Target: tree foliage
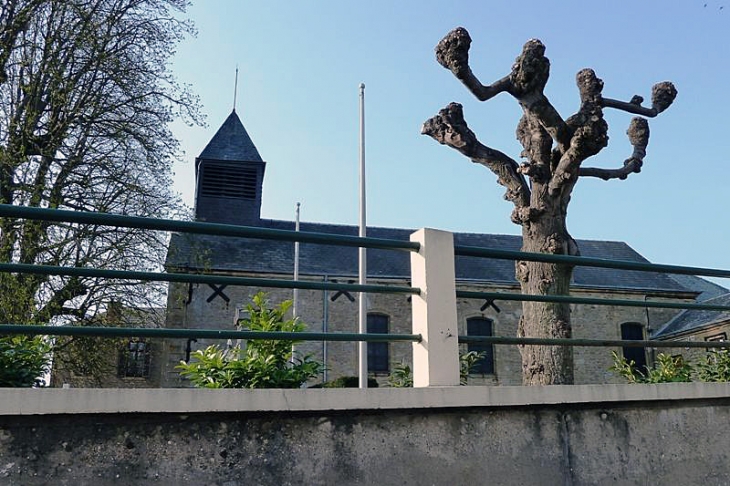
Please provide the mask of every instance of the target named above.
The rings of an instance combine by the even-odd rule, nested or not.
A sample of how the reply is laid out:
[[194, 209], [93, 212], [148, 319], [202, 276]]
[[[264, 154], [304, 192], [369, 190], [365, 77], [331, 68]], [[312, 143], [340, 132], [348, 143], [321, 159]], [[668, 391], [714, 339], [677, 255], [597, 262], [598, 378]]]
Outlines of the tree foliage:
[[710, 350], [698, 359], [694, 361], [688, 361], [680, 355], [671, 355], [664, 353], [658, 353], [654, 366], [644, 371], [639, 370], [633, 361], [629, 361], [624, 357], [612, 352], [614, 363], [609, 369], [616, 374], [623, 377], [630, 383], [664, 383], [697, 381], [706, 382], [730, 382], [730, 350], [724, 348], [717, 350]]
[[[486, 352], [482, 351], [467, 351], [469, 352], [459, 354], [460, 381], [460, 385], [464, 386], [468, 384], [469, 375], [474, 372], [477, 366], [486, 356]], [[388, 377], [388, 386], [398, 388], [409, 387], [413, 387], [413, 376], [411, 367], [408, 363], [402, 362], [394, 367]]]
[[[186, 8], [187, 0], [5, 0], [0, 7], [0, 203], [46, 208], [106, 212], [149, 217], [168, 217], [183, 210], [178, 198], [171, 193], [171, 164], [178, 155], [178, 144], [167, 125], [178, 117], [193, 123], [201, 122], [196, 98], [171, 75], [168, 64], [178, 41], [194, 33], [192, 25], [180, 17]], [[130, 270], [161, 269], [167, 236], [147, 230], [4, 218], [0, 219], [0, 262]], [[112, 300], [127, 308], [139, 308], [160, 303], [162, 285], [90, 278], [0, 273], [0, 323], [22, 323], [91, 324]]]
[[[479, 101], [486, 101], [502, 93], [509, 93], [524, 111], [515, 133], [524, 150], [520, 155], [526, 161], [519, 163], [506, 154], [483, 144], [468, 126], [464, 118], [462, 104], [452, 103], [424, 123], [422, 133], [458, 151], [473, 161], [491, 170], [497, 177], [497, 182], [507, 189], [504, 197], [515, 205], [510, 219], [522, 228], [523, 252], [578, 255], [578, 245], [568, 232], [566, 224], [567, 210], [574, 186], [582, 176], [606, 180], [623, 179], [641, 171], [649, 138], [648, 117], [655, 117], [670, 106], [678, 92], [671, 82], [661, 82], [652, 87], [652, 107], [642, 107], [643, 98], [637, 95], [627, 102], [607, 98], [602, 95], [604, 84], [592, 69], [582, 69], [576, 77], [581, 105], [577, 113], [567, 118], [561, 116], [543, 92], [549, 78], [550, 64], [541, 41], [534, 39], [527, 41], [508, 74], [489, 85], [483, 85], [472, 71], [469, 63], [470, 35], [464, 28], [457, 28], [445, 36], [436, 47], [436, 61], [452, 72]], [[521, 345], [523, 384], [550, 384], [573, 383], [572, 347], [564, 346], [545, 346]], [[572, 334], [569, 304], [525, 301], [518, 329], [518, 336], [544, 338], [570, 338]], [[525, 295], [565, 295], [569, 293], [573, 266], [517, 260], [515, 274]], [[600, 152], [608, 143], [608, 127], [602, 112], [608, 107], [643, 116], [632, 118], [627, 133], [633, 151], [620, 167], [613, 169], [583, 166], [584, 162]]]
[[[225, 350], [216, 344], [194, 352], [189, 363], [181, 362], [177, 367], [183, 377], [189, 379], [196, 387], [217, 388], [299, 388], [309, 380], [321, 374], [324, 368], [322, 364], [308, 355], [301, 356], [293, 351], [293, 346], [301, 341], [289, 340], [252, 339], [247, 341], [245, 347], [237, 345]], [[297, 318], [286, 318], [293, 302], [286, 301], [270, 309], [265, 293], [258, 293], [247, 306], [248, 317], [240, 322], [240, 327], [245, 330], [269, 332], [303, 332], [307, 327]]]
[[49, 371], [51, 357], [50, 353], [51, 347], [48, 341], [42, 337], [10, 336], [8, 337], [0, 337], [0, 387], [25, 387], [42, 386], [44, 382], [42, 376]]

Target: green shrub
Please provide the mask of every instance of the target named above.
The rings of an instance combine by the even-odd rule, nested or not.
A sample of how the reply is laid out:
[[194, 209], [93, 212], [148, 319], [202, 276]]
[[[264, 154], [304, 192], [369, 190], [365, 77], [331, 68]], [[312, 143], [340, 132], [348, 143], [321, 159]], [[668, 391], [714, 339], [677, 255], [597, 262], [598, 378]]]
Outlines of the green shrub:
[[[295, 340], [279, 340], [249, 339], [245, 348], [238, 346], [228, 349], [223, 349], [215, 345], [194, 352], [189, 363], [182, 362], [176, 367], [184, 377], [190, 380], [194, 386], [209, 388], [299, 388], [310, 379], [320, 375], [325, 367], [309, 355], [301, 356], [293, 353], [292, 346], [301, 341]], [[247, 307], [248, 317], [239, 323], [240, 328], [253, 331], [278, 332], [303, 332], [307, 327], [297, 319], [289, 319], [285, 316], [293, 303], [286, 301], [270, 309], [265, 293], [257, 293]]]
[[470, 351], [464, 354], [460, 354], [459, 358], [460, 370], [460, 385], [467, 385], [468, 377], [479, 363], [486, 356], [486, 352], [482, 351], [479, 352], [475, 351]]
[[0, 337], [0, 387], [33, 387], [44, 386], [43, 375], [48, 373], [51, 359], [50, 351], [51, 347], [48, 341], [42, 336], [29, 337], [25, 336]]
[[681, 355], [676, 356], [660, 353], [656, 357], [656, 362], [653, 368], [647, 370], [647, 383], [692, 382], [691, 376], [693, 372], [692, 365], [684, 359]]
[[[394, 366], [388, 378], [388, 386], [401, 388], [413, 386], [413, 376], [411, 367], [406, 363], [402, 362]], [[466, 385], [469, 375], [481, 360], [486, 356], [485, 352], [470, 351], [459, 355], [460, 375], [460, 385]]]
[[722, 349], [709, 351], [706, 353], [705, 357], [696, 364], [697, 376], [701, 382], [726, 382], [730, 381], [730, 350], [723, 348]]
[[387, 382], [389, 387], [397, 387], [395, 388], [409, 387], [413, 387], [413, 377], [411, 367], [406, 363], [402, 362], [394, 366], [388, 378]]
[[654, 367], [649, 369], [644, 373], [637, 369], [633, 361], [628, 361], [613, 350], [612, 354], [614, 363], [609, 370], [627, 379], [628, 383], [653, 383], [691, 382], [694, 371], [691, 363], [685, 360], [681, 355], [675, 356], [663, 353], [659, 353], [656, 357], [656, 361]]

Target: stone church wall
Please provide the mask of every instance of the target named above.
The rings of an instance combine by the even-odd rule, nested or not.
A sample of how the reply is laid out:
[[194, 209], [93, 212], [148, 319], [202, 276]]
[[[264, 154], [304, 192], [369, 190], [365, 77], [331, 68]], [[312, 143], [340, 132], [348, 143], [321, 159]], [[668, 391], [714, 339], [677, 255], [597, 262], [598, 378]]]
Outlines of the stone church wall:
[[[168, 299], [167, 328], [184, 328], [233, 329], [236, 310], [245, 306], [258, 291], [265, 291], [273, 304], [292, 298], [292, 289], [255, 288], [227, 286], [219, 292], [205, 284], [171, 284]], [[676, 310], [666, 309], [646, 310], [642, 308], [592, 305], [572, 305], [572, 318], [574, 337], [589, 339], [621, 339], [620, 325], [625, 322], [635, 322], [647, 327], [656, 328], [676, 314]], [[312, 332], [324, 331], [325, 324], [328, 332], [357, 332], [358, 310], [357, 301], [350, 301], [347, 294], [332, 291], [300, 290], [298, 308], [300, 317]], [[520, 302], [496, 301], [500, 313], [491, 307], [481, 311], [484, 301], [471, 299], [457, 299], [457, 309], [459, 334], [466, 335], [466, 319], [473, 317], [485, 317], [493, 320], [493, 336], [516, 336], [520, 311]], [[327, 380], [357, 375], [357, 342], [307, 342], [297, 346], [299, 352], [315, 354], [316, 358], [323, 361], [326, 347]], [[607, 369], [612, 365], [611, 349], [620, 353], [620, 348], [595, 348], [577, 347], [574, 352], [575, 384], [598, 383], [617, 383], [622, 382]], [[411, 334], [411, 307], [407, 294], [368, 294], [368, 311], [389, 316], [389, 333]], [[489, 375], [475, 375], [470, 377], [470, 384], [521, 385], [521, 367], [519, 351], [514, 345], [494, 345], [495, 374]], [[161, 354], [161, 386], [188, 386], [173, 368], [185, 357], [186, 340], [165, 340]], [[411, 364], [411, 342], [391, 342], [389, 346], [389, 360], [392, 366], [401, 363]], [[643, 293], [575, 290], [574, 295], [584, 296], [641, 300], [645, 298]], [[458, 286], [462, 290], [518, 292], [517, 286], [486, 286], [466, 283]], [[404, 286], [406, 281], [379, 279], [368, 283]], [[199, 341], [191, 344], [193, 350], [202, 348], [214, 342]], [[247, 275], [254, 277], [287, 278], [287, 276], [263, 275]], [[375, 375], [383, 385], [388, 374]], [[324, 276], [311, 280], [324, 281]], [[667, 294], [666, 299], [678, 297]], [[333, 277], [342, 282], [348, 279]]]

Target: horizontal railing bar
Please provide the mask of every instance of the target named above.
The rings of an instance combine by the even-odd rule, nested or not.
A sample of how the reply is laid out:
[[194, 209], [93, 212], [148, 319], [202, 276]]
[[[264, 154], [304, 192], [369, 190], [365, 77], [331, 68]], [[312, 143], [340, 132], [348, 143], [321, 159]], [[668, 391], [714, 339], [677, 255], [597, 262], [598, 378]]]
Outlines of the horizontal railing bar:
[[8, 217], [59, 222], [67, 222], [157, 230], [182, 232], [187, 233], [240, 237], [321, 244], [330, 245], [411, 251], [418, 251], [421, 245], [417, 242], [379, 238], [354, 236], [338, 234], [286, 230], [215, 223], [183, 221], [120, 215], [111, 213], [73, 211], [0, 204], [0, 217]]
[[316, 290], [341, 290], [355, 292], [414, 294], [419, 294], [421, 289], [410, 287], [369, 284], [363, 285], [332, 282], [318, 282], [302, 280], [293, 280], [241, 277], [225, 275], [168, 273], [99, 269], [76, 267], [66, 267], [10, 263], [0, 263], [0, 272], [19, 273], [43, 275], [70, 276], [127, 280], [156, 281], [162, 281], [184, 283], [201, 283], [219, 285], [232, 285], [258, 287]]
[[[183, 221], [121, 215], [109, 213], [72, 211], [0, 204], [0, 217], [11, 217], [62, 222], [73, 222], [85, 224], [93, 224], [225, 236], [231, 236], [345, 246], [412, 251], [419, 251], [420, 243], [408, 241], [336, 234], [296, 231], [215, 223]], [[454, 245], [454, 255], [513, 260], [522, 260], [605, 268], [730, 278], [730, 270], [628, 261], [576, 256], [537, 253], [459, 245]]]
[[[86, 326], [50, 326], [3, 324], [0, 328], [0, 335], [38, 335], [61, 336], [106, 337], [192, 338], [211, 339], [243, 339], [248, 340], [257, 339], [311, 341], [370, 342], [393, 342], [397, 341], [420, 342], [422, 338], [421, 334], [345, 333], [241, 331], [233, 330], [153, 328], [98, 327]], [[469, 336], [459, 335], [458, 339], [460, 343], [481, 343], [505, 345], [548, 345], [590, 347], [599, 347], [708, 348], [730, 348], [730, 341], [708, 341], [704, 342], [690, 341], [626, 340], [534, 338], [494, 336]]]
[[[420, 294], [420, 289], [409, 287], [368, 284], [364, 285], [327, 282], [242, 277], [225, 275], [167, 273], [81, 268], [9, 263], [0, 263], [0, 272], [115, 279], [188, 283], [200, 283], [220, 285], [229, 285], [312, 290], [342, 290], [356, 292]], [[590, 305], [611, 305], [629, 307], [709, 310], [718, 311], [730, 311], [730, 306], [695, 303], [644, 301], [623, 299], [611, 299], [554, 295], [526, 295], [518, 293], [486, 292], [456, 290], [456, 297], [467, 298], [495, 300], [566, 303]]]
[[621, 299], [611, 299], [557, 295], [528, 295], [517, 293], [485, 292], [456, 290], [456, 297], [465, 298], [493, 300], [540, 302], [567, 303], [590, 305], [605, 305], [630, 307], [653, 308], [686, 309], [708, 310], [715, 311], [730, 311], [730, 306], [726, 305], [719, 305], [696, 303], [668, 302]]
[[544, 345], [567, 346], [590, 347], [639, 347], [644, 348], [648, 347], [655, 348], [730, 348], [730, 341], [706, 341], [702, 342], [694, 341], [668, 341], [646, 340], [615, 340], [560, 338], [529, 338], [494, 336], [467, 336], [459, 335], [458, 339], [460, 343], [482, 343], [504, 345]]
[[364, 334], [352, 333], [291, 332], [240, 331], [234, 330], [199, 329], [147, 328], [141, 328], [74, 326], [50, 326], [3, 324], [0, 328], [0, 335], [37, 335], [60, 336], [111, 337], [185, 338], [194, 339], [240, 339], [251, 340], [256, 339], [310, 341], [343, 341], [386, 342], [399, 341], [420, 342], [422, 338], [420, 334], [393, 334], [371, 333]]
[[702, 267], [695, 267], [643, 262], [635, 262], [623, 260], [613, 260], [591, 257], [524, 252], [520, 251], [496, 249], [459, 245], [455, 245], [454, 250], [455, 255], [462, 256], [512, 260], [523, 260], [550, 263], [559, 263], [582, 266], [641, 271], [676, 274], [709, 276], [713, 277], [730, 278], [730, 270], [725, 270]]

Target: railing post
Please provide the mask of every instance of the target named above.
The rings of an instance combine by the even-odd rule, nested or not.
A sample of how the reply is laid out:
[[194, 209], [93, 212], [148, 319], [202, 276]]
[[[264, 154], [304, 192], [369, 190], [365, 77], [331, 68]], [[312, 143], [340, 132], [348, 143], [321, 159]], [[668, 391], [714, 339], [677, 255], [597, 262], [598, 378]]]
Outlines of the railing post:
[[421, 289], [421, 294], [412, 296], [412, 316], [413, 334], [421, 334], [423, 339], [420, 343], [413, 343], [413, 387], [443, 386], [459, 386], [458, 337], [455, 283], [455, 268], [453, 234], [448, 232], [425, 228], [413, 233], [409, 239], [420, 243], [419, 253], [411, 252], [411, 263], [412, 285]]

